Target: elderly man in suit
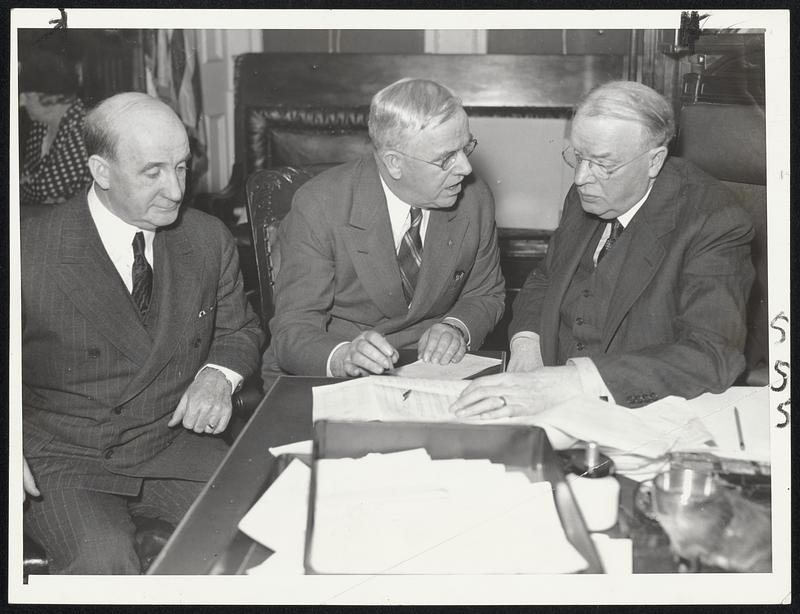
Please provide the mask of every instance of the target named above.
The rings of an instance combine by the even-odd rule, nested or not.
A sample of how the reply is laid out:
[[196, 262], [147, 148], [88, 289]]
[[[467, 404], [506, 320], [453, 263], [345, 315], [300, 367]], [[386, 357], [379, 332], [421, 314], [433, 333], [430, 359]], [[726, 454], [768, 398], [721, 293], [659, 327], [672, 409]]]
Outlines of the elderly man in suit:
[[468, 387], [453, 408], [458, 416], [491, 418], [535, 413], [581, 392], [635, 408], [669, 395], [691, 398], [707, 391], [720, 392], [731, 385], [744, 368], [745, 304], [753, 278], [749, 244], [753, 235], [750, 219], [724, 185], [688, 162], [667, 157], [667, 147], [674, 133], [674, 114], [668, 101], [647, 86], [625, 81], [607, 83], [590, 92], [576, 110], [564, 159], [574, 170], [574, 183], [566, 197], [561, 224], [551, 239], [543, 266], [529, 276], [514, 304], [514, 316], [510, 329], [512, 353], [508, 373], [480, 379]]
[[139, 573], [131, 516], [158, 517], [177, 524], [225, 454], [226, 446], [218, 437], [231, 418], [231, 394], [257, 366], [262, 331], [244, 296], [234, 241], [221, 222], [195, 210], [181, 211], [190, 147], [182, 122], [165, 104], [142, 93], [122, 93], [103, 101], [86, 119], [86, 139], [93, 185], [63, 206], [36, 209], [21, 221], [23, 443], [24, 447], [24, 488], [29, 497], [24, 515], [25, 531], [44, 546], [51, 558], [51, 573]]
[[325, 171], [300, 188], [279, 230], [283, 261], [276, 283], [276, 314], [271, 322], [272, 342], [263, 359], [265, 380], [278, 369], [291, 374], [353, 376], [386, 372], [396, 363], [399, 349], [416, 348], [420, 359], [441, 365], [460, 361], [469, 347], [477, 349], [502, 315], [504, 304], [504, 283], [500, 269], [492, 195], [483, 181], [470, 176], [472, 169], [468, 159], [477, 143], [469, 131], [468, 119], [458, 98], [436, 82], [418, 79], [402, 79], [374, 95], [369, 113], [369, 132], [375, 151], [367, 156]]

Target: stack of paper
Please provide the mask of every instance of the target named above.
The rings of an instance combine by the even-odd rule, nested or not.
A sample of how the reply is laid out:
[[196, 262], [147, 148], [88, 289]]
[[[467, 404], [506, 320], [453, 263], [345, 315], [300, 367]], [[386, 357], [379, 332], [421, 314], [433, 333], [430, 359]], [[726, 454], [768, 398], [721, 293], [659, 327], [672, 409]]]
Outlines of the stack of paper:
[[522, 472], [506, 472], [505, 467], [485, 460], [432, 460], [423, 449], [391, 454], [371, 454], [359, 459], [322, 459], [317, 461], [315, 518], [309, 557], [310, 568], [319, 573], [388, 574], [457, 574], [569, 573], [584, 569], [587, 563], [566, 538], [557, 513], [550, 484], [546, 482], [532, 483]]

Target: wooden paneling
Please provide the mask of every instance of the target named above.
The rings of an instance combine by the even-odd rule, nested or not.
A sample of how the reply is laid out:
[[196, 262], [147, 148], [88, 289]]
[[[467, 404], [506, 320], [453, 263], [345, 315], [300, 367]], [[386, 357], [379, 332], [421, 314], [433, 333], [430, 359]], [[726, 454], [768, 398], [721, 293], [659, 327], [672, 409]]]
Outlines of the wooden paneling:
[[572, 107], [592, 86], [622, 76], [622, 61], [621, 57], [605, 55], [585, 56], [461, 55], [321, 54], [249, 54], [241, 59], [241, 98], [250, 106], [302, 105], [340, 107], [368, 106], [372, 96], [384, 86], [402, 77], [410, 76], [430, 78], [448, 86], [461, 97], [465, 107]]
[[487, 36], [487, 53], [514, 54], [596, 54], [627, 55], [631, 30], [567, 30], [549, 29], [547, 30], [489, 30]]

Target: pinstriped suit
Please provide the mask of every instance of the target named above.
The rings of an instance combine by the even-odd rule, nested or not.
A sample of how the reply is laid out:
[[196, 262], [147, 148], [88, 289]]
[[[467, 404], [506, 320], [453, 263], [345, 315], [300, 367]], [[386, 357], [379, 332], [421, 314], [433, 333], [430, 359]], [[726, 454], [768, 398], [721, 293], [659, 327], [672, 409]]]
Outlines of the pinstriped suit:
[[221, 222], [194, 210], [186, 210], [176, 224], [158, 231], [154, 243], [154, 282], [151, 309], [155, 317], [148, 328], [139, 318], [133, 300], [103, 247], [83, 194], [60, 206], [34, 210], [21, 221], [23, 424], [24, 452], [44, 499], [59, 489], [77, 489], [132, 496], [140, 492], [143, 477], [199, 481], [206, 481], [226, 452], [223, 441], [166, 425], [185, 390], [204, 363], [220, 364], [246, 376], [256, 368], [262, 335], [257, 320], [244, 298], [235, 245]]

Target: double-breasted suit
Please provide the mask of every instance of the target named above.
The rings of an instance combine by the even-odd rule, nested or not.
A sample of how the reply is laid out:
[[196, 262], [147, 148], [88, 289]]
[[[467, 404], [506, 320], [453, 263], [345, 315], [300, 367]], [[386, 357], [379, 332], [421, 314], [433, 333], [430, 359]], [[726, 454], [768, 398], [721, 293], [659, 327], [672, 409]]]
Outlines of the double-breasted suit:
[[157, 231], [154, 241], [154, 284], [148, 319], [142, 322], [129, 293], [104, 248], [88, 208], [85, 193], [63, 205], [39, 208], [27, 214], [21, 223], [22, 348], [23, 434], [24, 452], [44, 497], [53, 488], [73, 487], [131, 496], [139, 490], [142, 478], [174, 478], [202, 481], [210, 477], [226, 448], [218, 438], [195, 434], [179, 425], [171, 429], [166, 425], [184, 392], [205, 363], [224, 366], [246, 377], [257, 365], [262, 332], [244, 297], [235, 244], [220, 221], [194, 210], [184, 211], [176, 224]]
[[[687, 161], [669, 158], [661, 170], [648, 197], [603, 263], [620, 269], [607, 303], [599, 350], [588, 354], [617, 402], [629, 406], [642, 405], [671, 394], [690, 398], [707, 391], [720, 392], [731, 385], [744, 368], [745, 307], [753, 276], [749, 245], [754, 232], [748, 215], [736, 204], [735, 196], [719, 182]], [[592, 238], [599, 236], [600, 219], [583, 211], [574, 185], [566, 198], [561, 224], [551, 238], [544, 264], [530, 275], [514, 303], [510, 337], [523, 330], [539, 333], [544, 365], [559, 365], [559, 332], [562, 325], [562, 304], [583, 257], [595, 249]]]
[[279, 235], [282, 263], [276, 282], [276, 314], [270, 324], [272, 342], [265, 356], [265, 371], [275, 366], [273, 355], [281, 369], [294, 374], [325, 375], [328, 356], [339, 343], [352, 340], [364, 330], [375, 329], [397, 349], [415, 347], [423, 331], [446, 316], [458, 318], [469, 328], [472, 347], [477, 349], [502, 315], [504, 306], [504, 283], [499, 264], [493, 197], [481, 180], [469, 178], [463, 182], [463, 191], [453, 208], [431, 210], [423, 248], [422, 262], [414, 296], [410, 306], [405, 302], [387, 205], [375, 160], [371, 155], [325, 171], [298, 189], [290, 212], [280, 225]]

